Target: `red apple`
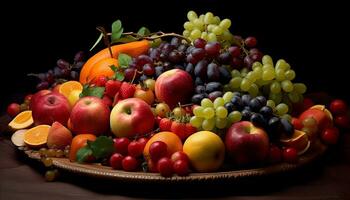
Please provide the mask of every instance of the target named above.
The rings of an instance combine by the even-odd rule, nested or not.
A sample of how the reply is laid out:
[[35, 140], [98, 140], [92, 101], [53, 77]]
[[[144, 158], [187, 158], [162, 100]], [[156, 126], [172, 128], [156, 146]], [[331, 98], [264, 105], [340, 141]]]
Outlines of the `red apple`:
[[29, 108], [32, 109], [32, 108], [35, 103], [36, 99], [37, 99], [42, 96], [46, 95], [47, 94], [52, 92], [49, 90], [41, 90], [37, 92], [32, 96], [29, 106]]
[[226, 148], [229, 156], [236, 164], [243, 165], [261, 162], [265, 160], [269, 153], [269, 140], [268, 136], [264, 130], [256, 127], [249, 121], [240, 121], [242, 122], [235, 123], [229, 128], [226, 134], [225, 143]]
[[32, 99], [32, 114], [34, 122], [38, 125], [41, 124], [45, 124], [50, 125], [54, 122], [57, 121], [66, 126], [69, 118], [70, 112], [71, 109], [68, 101], [65, 96], [62, 95], [58, 93], [51, 93], [51, 92], [47, 94], [42, 96], [37, 96], [34, 101]]
[[333, 119], [332, 115], [329, 110], [326, 109], [324, 105], [316, 105], [312, 107], [303, 112], [299, 117], [299, 118], [302, 123], [304, 119], [312, 117], [313, 118], [317, 121], [317, 123], [318, 131], [322, 132], [325, 128], [331, 127], [333, 123]]
[[142, 100], [137, 98], [129, 98], [119, 102], [115, 106], [111, 111], [110, 120], [110, 124], [112, 132], [118, 137], [132, 137], [138, 135], [143, 135], [152, 131], [155, 121], [153, 113], [150, 106]]
[[170, 108], [173, 108], [177, 106], [179, 102], [182, 104], [189, 102], [191, 97], [193, 93], [193, 81], [191, 75], [185, 71], [178, 69], [172, 69], [160, 75], [157, 79], [155, 85], [155, 94], [157, 98], [160, 102], [164, 102], [169, 105]]
[[86, 96], [88, 97], [84, 97], [77, 101], [72, 110], [70, 117], [70, 122], [72, 127], [73, 133], [78, 134], [84, 134], [88, 133], [96, 135], [100, 135], [104, 133], [108, 130], [109, 126], [109, 121], [110, 111], [107, 105], [99, 98], [91, 96]]

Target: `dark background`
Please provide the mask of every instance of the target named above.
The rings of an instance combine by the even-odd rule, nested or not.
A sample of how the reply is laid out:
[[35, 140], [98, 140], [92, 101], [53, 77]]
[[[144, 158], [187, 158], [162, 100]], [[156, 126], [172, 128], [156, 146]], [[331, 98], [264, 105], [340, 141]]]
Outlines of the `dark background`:
[[347, 70], [349, 66], [347, 49], [349, 45], [348, 31], [344, 28], [348, 25], [349, 14], [345, 10], [345, 3], [339, 3], [335, 2], [307, 4], [294, 1], [279, 3], [266, 1], [259, 3], [251, 1], [218, 1], [210, 0], [188, 1], [116, 1], [112, 3], [105, 1], [98, 1], [90, 3], [54, 1], [37, 3], [33, 2], [15, 2], [2, 8], [8, 12], [2, 12], [2, 43], [0, 83], [1, 94], [0, 107], [2, 112], [11, 101], [21, 101], [15, 93], [33, 92], [36, 81], [25, 76], [28, 72], [43, 72], [54, 67], [57, 59], [61, 58], [72, 60], [75, 53], [80, 50], [87, 51], [94, 42], [98, 35], [95, 26], [102, 25], [110, 29], [110, 24], [117, 19], [121, 20], [126, 31], [137, 31], [139, 27], [146, 26], [154, 31], [177, 32], [182, 33], [183, 29], [182, 25], [187, 20], [186, 15], [189, 10], [194, 10], [200, 14], [210, 11], [222, 18], [230, 18], [232, 22], [231, 32], [244, 36], [256, 36], [258, 40], [258, 46], [264, 53], [272, 55], [275, 59], [282, 58], [286, 59], [297, 72], [297, 80], [307, 83], [311, 91], [326, 91], [335, 96], [350, 100], [347, 90], [348, 82]]

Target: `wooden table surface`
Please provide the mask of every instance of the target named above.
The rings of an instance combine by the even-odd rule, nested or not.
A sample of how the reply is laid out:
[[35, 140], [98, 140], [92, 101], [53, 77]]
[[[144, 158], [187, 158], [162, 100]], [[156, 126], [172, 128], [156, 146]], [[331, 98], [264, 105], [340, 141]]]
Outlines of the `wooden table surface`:
[[204, 199], [306, 199], [350, 199], [350, 133], [342, 133], [340, 144], [329, 149], [324, 156], [313, 163], [299, 170], [288, 173], [275, 175], [267, 177], [249, 178], [236, 182], [224, 182], [216, 184], [176, 185], [136, 184], [131, 184], [120, 182], [97, 179], [62, 172], [58, 180], [54, 182], [45, 182], [44, 175], [45, 169], [41, 163], [27, 158], [15, 148], [9, 139], [9, 133], [2, 131], [0, 139], [0, 200], [23, 199], [27, 200], [36, 199], [47, 199], [51, 200], [62, 199], [102, 199], [106, 200], [111, 199], [129, 199], [152, 198], [163, 199], [167, 198]]

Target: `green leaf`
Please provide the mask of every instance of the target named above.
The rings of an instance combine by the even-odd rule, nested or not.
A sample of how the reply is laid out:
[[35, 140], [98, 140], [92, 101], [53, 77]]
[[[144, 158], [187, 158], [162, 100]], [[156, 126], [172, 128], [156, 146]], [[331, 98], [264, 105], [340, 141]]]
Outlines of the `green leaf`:
[[142, 35], [140, 36], [145, 36], [150, 34], [151, 33], [149, 29], [145, 27], [142, 27], [138, 30], [137, 34]]
[[130, 35], [125, 35], [127, 36], [124, 36], [120, 38], [113, 41], [111, 42], [114, 43], [127, 43], [132, 42], [137, 40], [139, 39], [135, 37]]
[[100, 33], [100, 35], [94, 44], [89, 50], [90, 51], [92, 51], [98, 44], [102, 39], [103, 37], [103, 33]]
[[81, 97], [90, 96], [95, 96], [99, 98], [102, 98], [104, 93], [105, 89], [104, 87], [85, 87], [85, 85], [81, 94], [80, 95], [80, 99]]
[[106, 136], [100, 136], [94, 141], [88, 144], [92, 151], [92, 155], [97, 159], [107, 158], [108, 157], [113, 153], [115, 149], [114, 147], [114, 143], [112, 139]]
[[132, 59], [129, 55], [121, 53], [118, 55], [118, 62], [120, 67], [125, 66], [129, 66], [129, 65], [132, 61]]
[[123, 81], [125, 77], [124, 74], [125, 73], [120, 72], [116, 72], [114, 76], [114, 79], [121, 81]]
[[90, 147], [88, 146], [86, 146], [82, 148], [78, 150], [78, 151], [76, 155], [76, 159], [78, 163], [82, 163], [87, 161], [89, 157], [93, 155], [93, 153]]
[[112, 25], [112, 33], [114, 33], [119, 32], [122, 28], [122, 24], [120, 20], [117, 20], [113, 22]]
[[110, 67], [115, 73], [118, 69], [115, 65], [111, 65]]
[[116, 41], [121, 37], [123, 32], [123, 28], [120, 29], [120, 30], [116, 32], [112, 32], [111, 39], [111, 43], [115, 43], [115, 41]]

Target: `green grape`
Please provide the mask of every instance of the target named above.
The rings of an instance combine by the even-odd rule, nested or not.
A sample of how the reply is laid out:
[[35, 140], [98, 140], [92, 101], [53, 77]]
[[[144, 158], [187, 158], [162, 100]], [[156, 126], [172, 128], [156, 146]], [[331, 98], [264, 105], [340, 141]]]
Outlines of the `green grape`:
[[208, 32], [202, 32], [201, 34], [201, 38], [205, 40], [209, 39], [208, 38]]
[[221, 97], [219, 97], [215, 99], [213, 103], [215, 109], [216, 109], [221, 106], [224, 106], [224, 102], [225, 103], [223, 98]]
[[204, 119], [202, 123], [202, 129], [208, 131], [210, 131], [214, 129], [216, 120], [214, 119], [216, 118], [213, 118], [209, 119]]
[[189, 30], [190, 31], [194, 29], [194, 24], [191, 22], [185, 22], [184, 25], [185, 30]]
[[293, 91], [293, 85], [291, 81], [289, 80], [285, 80], [281, 82], [282, 89], [286, 92], [290, 92]]
[[275, 77], [275, 72], [276, 71], [272, 70], [267, 69], [269, 70], [264, 70], [262, 74], [262, 80], [267, 80], [265, 81], [273, 80]]
[[213, 42], [217, 41], [217, 37], [216, 36], [214, 33], [209, 33], [208, 36], [208, 40], [209, 42]]
[[213, 107], [213, 103], [209, 98], [205, 98], [201, 100], [201, 106], [206, 107]]
[[52, 166], [53, 162], [53, 160], [52, 159], [47, 157], [43, 157], [41, 160], [45, 166], [45, 167], [49, 167]]
[[284, 103], [281, 103], [277, 105], [276, 108], [275, 108], [278, 115], [281, 116], [287, 113], [288, 111], [288, 105]]
[[240, 85], [240, 89], [243, 91], [248, 91], [252, 84], [252, 81], [246, 78], [243, 78], [243, 79]]
[[212, 24], [214, 24], [218, 25], [220, 22], [221, 21], [219, 17], [217, 16], [215, 16]]
[[204, 29], [204, 22], [200, 19], [195, 19], [193, 22], [195, 28], [196, 28], [201, 31], [205, 30]]
[[226, 92], [223, 96], [222, 98], [224, 99], [224, 103], [230, 102], [234, 95], [234, 93], [232, 92]]
[[186, 30], [183, 31], [183, 36], [188, 37], [190, 36], [190, 31]]
[[215, 35], [222, 35], [223, 34], [223, 30], [220, 26], [216, 26], [212, 31]]
[[229, 123], [230, 124], [240, 121], [242, 118], [242, 116], [240, 112], [238, 111], [234, 111], [230, 113], [227, 118]]
[[231, 20], [229, 19], [224, 19], [220, 22], [219, 26], [223, 28], [224, 29], [229, 29], [231, 25]]
[[290, 122], [292, 121], [292, 116], [288, 114], [285, 114], [280, 117], [287, 120]]
[[252, 71], [248, 72], [248, 73], [245, 78], [249, 79], [253, 82], [254, 82], [258, 79], [257, 78], [256, 74]]
[[261, 79], [262, 75], [263, 72], [262, 67], [255, 67], [253, 71], [254, 75], [255, 73], [256, 79]]
[[296, 103], [299, 102], [300, 98], [299, 100], [299, 94], [293, 91], [289, 93], [288, 92], [288, 97], [292, 103]]
[[273, 65], [269, 64], [264, 64], [262, 67], [263, 72], [264, 71], [269, 70], [274, 70], [274, 69]]
[[272, 56], [266, 55], [264, 55], [262, 59], [262, 62], [264, 65], [267, 64], [273, 65], [273, 61], [271, 57]]
[[249, 69], [247, 68], [243, 68], [242, 70], [241, 68], [241, 72], [240, 70], [241, 74], [243, 73], [247, 74], [249, 71]]
[[236, 69], [235, 69], [231, 71], [231, 74], [232, 78], [239, 77], [241, 76], [240, 71]]
[[287, 62], [283, 59], [279, 59], [276, 63], [275, 68], [277, 69], [275, 70], [281, 69], [285, 71], [286, 71], [288, 67], [287, 66]]
[[260, 79], [258, 79], [255, 83], [260, 87], [262, 87], [269, 84], [271, 81], [267, 81]]
[[271, 93], [272, 93], [276, 94], [281, 92], [281, 87], [279, 82], [277, 81], [273, 81], [270, 85], [270, 89]]
[[259, 92], [259, 88], [254, 82], [249, 89], [248, 92], [252, 97], [256, 97], [258, 94]]
[[196, 116], [192, 116], [190, 120], [190, 124], [193, 126], [197, 128], [200, 128], [202, 124], [203, 120], [203, 118]]
[[230, 30], [224, 30], [223, 34], [221, 36], [222, 40], [229, 41], [231, 41], [233, 37], [233, 35], [228, 31]]
[[277, 94], [270, 93], [269, 95], [269, 99], [273, 100], [275, 103], [275, 104], [279, 104], [281, 102], [282, 98], [282, 97], [281, 93], [277, 93]]
[[64, 156], [64, 151], [60, 149], [59, 148], [56, 152], [56, 157], [60, 158]]
[[231, 90], [231, 88], [229, 84], [225, 84], [223, 87], [223, 91], [226, 92], [232, 91]]
[[266, 105], [272, 108], [273, 109], [275, 109], [275, 102], [272, 100], [267, 100], [267, 101]]
[[276, 80], [278, 81], [282, 81], [286, 79], [285, 74], [285, 70], [283, 69], [277, 69], [275, 70], [276, 76]]
[[240, 77], [235, 77], [231, 79], [229, 83], [229, 84], [231, 88], [231, 89], [238, 88], [241, 86], [242, 78]]
[[197, 14], [193, 11], [189, 11], [187, 14], [187, 16], [188, 20], [193, 21], [198, 18]]
[[255, 70], [255, 68], [259, 67], [262, 68], [263, 66], [261, 62], [254, 62], [252, 66], [252, 69]]
[[204, 23], [207, 24], [212, 24], [214, 21], [214, 17], [213, 13], [209, 12], [207, 12], [204, 17]]
[[301, 83], [296, 83], [292, 86], [294, 86], [294, 91], [299, 94], [304, 94], [306, 92], [307, 88], [305, 84]]
[[217, 128], [222, 129], [226, 127], [227, 123], [227, 118], [216, 118], [216, 123], [215, 123]]
[[213, 24], [209, 24], [207, 27], [207, 31], [210, 32], [214, 31], [212, 30], [217, 26]]
[[194, 40], [200, 37], [201, 35], [201, 31], [197, 29], [193, 29], [195, 30], [192, 30], [190, 34], [190, 38]]
[[219, 106], [216, 110], [215, 112], [217, 113], [215, 113], [218, 118], [226, 118], [228, 113], [227, 109], [225, 107], [221, 106]]
[[204, 117], [205, 116], [203, 110], [204, 112], [204, 107], [200, 106], [196, 106], [193, 110], [193, 114], [198, 117]]
[[45, 174], [45, 179], [46, 181], [50, 182], [54, 181], [57, 176], [58, 172], [57, 168], [56, 170], [48, 170]]
[[208, 107], [203, 110], [204, 116], [205, 119], [209, 119], [214, 117], [215, 116], [215, 112], [214, 108], [210, 107]]
[[287, 80], [293, 80], [295, 77], [296, 76], [295, 71], [290, 69], [291, 70], [288, 70], [285, 72], [285, 76]]

